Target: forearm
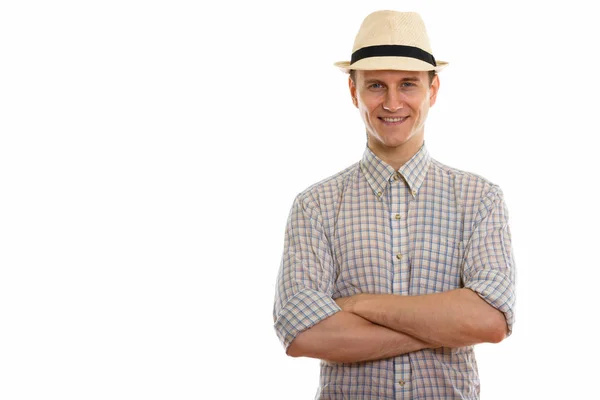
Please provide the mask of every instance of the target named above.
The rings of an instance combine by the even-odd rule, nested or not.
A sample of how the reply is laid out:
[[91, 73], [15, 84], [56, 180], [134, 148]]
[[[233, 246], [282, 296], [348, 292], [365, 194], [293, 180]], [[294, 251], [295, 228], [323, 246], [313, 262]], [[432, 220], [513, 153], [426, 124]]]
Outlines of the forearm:
[[447, 347], [462, 347], [484, 342], [499, 342], [506, 336], [506, 322], [503, 314], [489, 305], [474, 292], [468, 289], [459, 289], [446, 292], [417, 296], [383, 295], [357, 295], [349, 307], [341, 307], [372, 322], [409, 335], [431, 344]]
[[403, 333], [374, 324], [352, 313], [341, 311], [299, 334], [292, 342], [288, 349], [288, 355], [296, 357], [303, 356], [321, 359], [332, 362], [338, 362], [349, 363], [383, 359], [426, 348], [434, 347], [426, 342]]

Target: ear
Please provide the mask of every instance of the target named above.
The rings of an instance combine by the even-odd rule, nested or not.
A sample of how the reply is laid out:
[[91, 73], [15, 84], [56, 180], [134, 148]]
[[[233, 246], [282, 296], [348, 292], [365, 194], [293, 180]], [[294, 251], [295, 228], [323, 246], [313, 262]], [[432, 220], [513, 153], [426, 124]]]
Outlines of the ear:
[[348, 79], [349, 88], [353, 104], [354, 104], [354, 106], [358, 108], [357, 95], [357, 90], [355, 85], [353, 81], [349, 76]]
[[433, 80], [429, 90], [429, 94], [430, 106], [433, 106], [435, 103], [437, 98], [437, 94], [439, 90], [440, 83], [438, 74], [436, 74]]

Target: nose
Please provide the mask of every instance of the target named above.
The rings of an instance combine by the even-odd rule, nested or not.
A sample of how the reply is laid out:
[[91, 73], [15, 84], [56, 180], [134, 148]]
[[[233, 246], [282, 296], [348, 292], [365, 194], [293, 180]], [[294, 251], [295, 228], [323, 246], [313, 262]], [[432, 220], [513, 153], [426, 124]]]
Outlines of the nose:
[[395, 112], [403, 108], [403, 104], [402, 100], [398, 94], [393, 91], [388, 91], [384, 100], [383, 106], [384, 110], [390, 111], [391, 112]]

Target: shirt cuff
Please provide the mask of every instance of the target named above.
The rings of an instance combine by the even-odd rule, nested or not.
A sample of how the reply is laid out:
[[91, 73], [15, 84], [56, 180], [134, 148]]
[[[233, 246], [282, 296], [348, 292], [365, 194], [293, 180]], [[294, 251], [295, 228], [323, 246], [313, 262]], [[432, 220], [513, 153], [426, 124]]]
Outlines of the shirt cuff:
[[493, 307], [504, 313], [508, 329], [507, 337], [511, 335], [514, 322], [514, 311], [515, 299], [514, 286], [509, 276], [499, 271], [488, 271], [479, 271], [469, 282], [465, 284], [465, 288], [470, 289], [475, 292], [484, 300]]
[[279, 314], [275, 323], [275, 330], [281, 342], [286, 350], [298, 334], [341, 310], [341, 309], [334, 300], [323, 293], [310, 289], [306, 289], [299, 292], [290, 298]]

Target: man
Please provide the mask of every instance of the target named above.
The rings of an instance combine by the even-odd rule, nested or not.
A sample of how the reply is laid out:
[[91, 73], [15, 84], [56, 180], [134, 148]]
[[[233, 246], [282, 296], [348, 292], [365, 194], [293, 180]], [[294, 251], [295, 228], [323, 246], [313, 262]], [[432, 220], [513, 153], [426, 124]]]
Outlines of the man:
[[349, 84], [352, 100], [362, 116], [367, 133], [367, 147], [360, 162], [300, 193], [295, 200], [287, 224], [284, 253], [277, 281], [274, 311], [275, 329], [288, 354], [293, 357], [304, 356], [322, 359], [317, 399], [478, 399], [480, 391], [473, 345], [485, 342], [498, 343], [511, 333], [515, 300], [514, 271], [507, 211], [500, 188], [481, 177], [446, 166], [431, 158], [424, 144], [424, 126], [429, 110], [435, 103], [439, 88], [438, 72], [448, 63], [434, 60], [423, 21], [418, 14], [378, 10], [365, 18], [356, 37], [351, 61], [335, 64], [350, 74]]

